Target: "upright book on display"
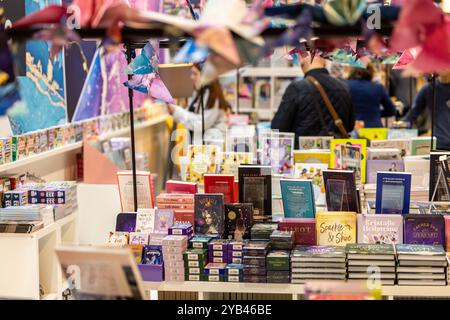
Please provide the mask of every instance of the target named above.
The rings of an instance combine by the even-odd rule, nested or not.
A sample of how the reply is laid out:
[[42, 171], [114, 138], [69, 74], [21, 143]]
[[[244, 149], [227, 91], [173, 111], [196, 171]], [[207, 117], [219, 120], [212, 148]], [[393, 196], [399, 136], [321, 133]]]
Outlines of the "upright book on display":
[[254, 219], [263, 219], [266, 217], [270, 217], [272, 212], [272, 183], [271, 179], [272, 175], [272, 170], [270, 166], [245, 165], [239, 167], [239, 203], [253, 203]]
[[403, 243], [403, 219], [402, 215], [392, 214], [357, 214], [357, 235], [358, 243], [371, 244], [394, 244]]
[[404, 217], [404, 244], [415, 244], [436, 245], [440, 245], [445, 246], [445, 225], [444, 216], [437, 214], [409, 214]]
[[342, 170], [324, 170], [323, 173], [327, 206], [328, 211], [342, 211], [361, 212], [360, 203], [356, 188], [354, 171]]
[[409, 213], [410, 204], [411, 182], [411, 173], [406, 173], [399, 172], [395, 173], [391, 172], [378, 172], [377, 176], [376, 197], [376, 213], [389, 214], [405, 214]]
[[281, 179], [280, 181], [283, 205], [284, 215], [285, 218], [315, 218], [315, 206], [313, 190], [312, 183], [310, 180], [294, 179]]
[[[136, 174], [136, 176], [138, 208], [154, 208], [154, 197], [152, 177], [150, 172], [138, 171]], [[118, 171], [117, 175], [122, 211], [134, 211], [133, 182], [133, 176], [131, 171]]]
[[204, 174], [204, 193], [222, 193], [224, 196], [224, 203], [234, 203], [238, 201], [234, 197], [235, 193], [234, 189], [235, 185], [234, 180], [234, 175], [214, 174]]
[[195, 194], [195, 233], [202, 235], [218, 235], [221, 237], [223, 233], [224, 217], [224, 200], [223, 194]]
[[356, 243], [356, 212], [318, 212], [316, 218], [316, 231], [317, 243], [318, 245], [335, 246], [344, 246], [348, 244]]
[[249, 203], [228, 203], [224, 205], [225, 210], [225, 214], [224, 231], [223, 237], [226, 239], [232, 239], [237, 240], [250, 239], [250, 234], [251, 228], [253, 224], [253, 204]]

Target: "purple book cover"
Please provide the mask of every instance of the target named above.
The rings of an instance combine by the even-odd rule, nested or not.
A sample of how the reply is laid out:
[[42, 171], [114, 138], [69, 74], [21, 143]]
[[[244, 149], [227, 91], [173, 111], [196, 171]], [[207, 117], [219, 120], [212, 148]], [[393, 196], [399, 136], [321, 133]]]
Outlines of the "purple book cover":
[[357, 214], [357, 242], [367, 244], [403, 244], [403, 219], [402, 215], [392, 214], [371, 214], [367, 215]]
[[174, 220], [174, 214], [173, 210], [167, 209], [157, 209], [156, 212], [155, 223], [155, 227], [154, 229], [156, 233], [168, 233], [168, 228], [173, 226]]
[[120, 213], [117, 215], [116, 222], [116, 230], [114, 231], [123, 232], [135, 232], [136, 230], [136, 218], [137, 214], [135, 213]]
[[440, 245], [445, 246], [445, 224], [444, 219], [442, 215], [429, 215], [409, 214], [404, 217], [404, 244], [415, 244], [436, 245]]
[[367, 183], [371, 183], [372, 184], [377, 183], [377, 172], [379, 171], [402, 172], [404, 172], [404, 165], [403, 160], [367, 160], [367, 169], [366, 167], [367, 172], [366, 175], [367, 179]]

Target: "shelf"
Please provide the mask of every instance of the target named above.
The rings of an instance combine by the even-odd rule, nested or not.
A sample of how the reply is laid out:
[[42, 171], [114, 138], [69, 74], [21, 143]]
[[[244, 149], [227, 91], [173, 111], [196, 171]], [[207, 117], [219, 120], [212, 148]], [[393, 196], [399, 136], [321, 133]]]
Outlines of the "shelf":
[[17, 161], [1, 165], [0, 166], [0, 173], [13, 170], [31, 164], [31, 163], [43, 160], [62, 154], [77, 150], [82, 148], [82, 142], [76, 142], [78, 143], [71, 144], [47, 151], [18, 160]]
[[38, 239], [38, 240], [46, 236], [54, 231], [59, 228], [73, 221], [77, 216], [77, 212], [75, 212], [43, 228], [32, 233], [0, 233], [0, 241], [5, 238], [21, 238]]
[[[304, 285], [300, 284], [274, 284], [242, 283], [214, 282], [216, 283], [206, 282], [186, 281], [184, 282], [143, 282], [144, 290], [168, 291], [179, 292], [225, 293], [252, 293], [283, 294], [302, 295], [304, 292]], [[407, 297], [450, 297], [450, 286], [384, 286], [382, 289], [382, 296]]]

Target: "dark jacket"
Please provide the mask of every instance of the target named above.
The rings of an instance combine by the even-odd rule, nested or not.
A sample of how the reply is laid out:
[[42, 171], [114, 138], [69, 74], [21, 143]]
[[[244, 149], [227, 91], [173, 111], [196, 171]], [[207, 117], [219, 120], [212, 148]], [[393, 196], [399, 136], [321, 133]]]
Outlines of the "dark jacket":
[[[280, 106], [273, 119], [271, 125], [272, 129], [277, 129], [282, 132], [294, 132], [296, 137], [295, 143], [298, 148], [298, 136], [324, 136], [328, 135], [332, 132], [339, 137], [339, 130], [334, 124], [333, 120], [326, 107], [318, 91], [304, 79], [300, 81], [292, 82], [285, 91]], [[345, 83], [330, 76], [326, 69], [313, 69], [306, 73], [305, 77], [310, 75], [316, 78], [324, 88], [336, 111], [343, 122], [344, 126], [348, 132], [352, 131], [354, 127], [355, 121], [350, 93]], [[315, 105], [315, 100], [327, 127], [324, 129], [317, 108]]]
[[[350, 91], [356, 120], [364, 121], [364, 127], [371, 128], [378, 128], [383, 127], [381, 117], [385, 117], [394, 116], [396, 113], [396, 109], [384, 87], [380, 84], [369, 80], [356, 80], [352, 79], [347, 81]], [[382, 105], [383, 110], [379, 109]]]

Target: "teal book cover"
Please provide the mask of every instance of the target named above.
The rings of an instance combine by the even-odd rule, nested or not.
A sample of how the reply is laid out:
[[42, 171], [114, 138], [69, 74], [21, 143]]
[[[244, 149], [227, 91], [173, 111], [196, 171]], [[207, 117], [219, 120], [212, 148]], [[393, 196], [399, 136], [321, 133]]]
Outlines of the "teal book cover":
[[312, 182], [310, 180], [294, 179], [281, 179], [280, 182], [284, 212], [284, 217], [289, 218], [315, 218], [315, 206], [314, 199]]

